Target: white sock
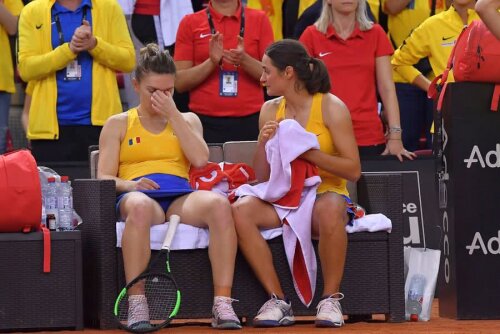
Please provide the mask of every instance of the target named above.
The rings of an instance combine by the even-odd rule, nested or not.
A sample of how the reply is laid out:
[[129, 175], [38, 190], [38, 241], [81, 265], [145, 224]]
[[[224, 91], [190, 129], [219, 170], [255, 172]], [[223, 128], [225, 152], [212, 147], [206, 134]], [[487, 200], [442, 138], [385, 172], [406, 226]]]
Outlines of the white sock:
[[132, 326], [131, 325], [141, 321], [149, 321], [149, 310], [147, 302], [145, 295], [129, 295], [128, 300], [129, 304], [128, 321], [128, 326]]

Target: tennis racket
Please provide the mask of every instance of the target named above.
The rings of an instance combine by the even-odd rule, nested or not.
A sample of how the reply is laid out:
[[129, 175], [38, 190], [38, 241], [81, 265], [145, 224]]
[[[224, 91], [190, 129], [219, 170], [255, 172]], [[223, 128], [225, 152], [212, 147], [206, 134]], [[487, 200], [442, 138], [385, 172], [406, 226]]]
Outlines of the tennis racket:
[[[121, 327], [126, 330], [135, 333], [146, 333], [158, 330], [166, 326], [176, 315], [180, 307], [181, 299], [181, 294], [173, 277], [170, 271], [169, 256], [171, 243], [180, 219], [179, 215], [171, 215], [166, 235], [161, 249], [154, 261], [152, 261], [148, 269], [139, 276], [134, 279], [123, 288], [116, 299], [114, 310], [114, 314]], [[157, 262], [165, 260], [166, 266], [166, 270], [161, 270], [155, 269]]]

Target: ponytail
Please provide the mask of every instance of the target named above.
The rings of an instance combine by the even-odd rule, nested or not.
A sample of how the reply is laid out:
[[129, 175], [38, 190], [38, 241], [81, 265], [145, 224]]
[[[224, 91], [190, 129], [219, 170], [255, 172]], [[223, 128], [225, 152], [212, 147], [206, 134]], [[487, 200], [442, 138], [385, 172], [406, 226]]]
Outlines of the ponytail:
[[305, 86], [307, 90], [310, 94], [321, 93], [328, 93], [331, 89], [331, 85], [329, 76], [328, 71], [324, 63], [320, 60], [316, 58], [310, 58], [310, 69], [311, 73], [309, 81], [304, 81]]
[[284, 71], [287, 66], [291, 66], [296, 74], [297, 78], [296, 89], [305, 87], [309, 94], [322, 93], [326, 93], [330, 91], [331, 86], [329, 76], [326, 67], [322, 61], [309, 56], [304, 46], [298, 41], [291, 39], [283, 39], [272, 44], [267, 48], [265, 54], [270, 58], [272, 62], [279, 70]]

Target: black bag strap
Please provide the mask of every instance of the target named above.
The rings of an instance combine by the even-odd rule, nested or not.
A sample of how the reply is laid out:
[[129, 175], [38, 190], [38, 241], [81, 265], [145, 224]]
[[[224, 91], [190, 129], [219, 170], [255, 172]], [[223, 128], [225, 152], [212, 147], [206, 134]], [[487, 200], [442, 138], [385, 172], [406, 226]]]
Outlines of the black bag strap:
[[382, 27], [387, 34], [388, 31], [388, 15], [383, 12], [383, 7], [382, 0], [379, 0], [378, 17], [378, 24], [382, 26]]
[[431, 16], [435, 15], [436, 11], [436, 2], [437, 2], [436, 0], [432, 0], [431, 4], [431, 8], [430, 15]]

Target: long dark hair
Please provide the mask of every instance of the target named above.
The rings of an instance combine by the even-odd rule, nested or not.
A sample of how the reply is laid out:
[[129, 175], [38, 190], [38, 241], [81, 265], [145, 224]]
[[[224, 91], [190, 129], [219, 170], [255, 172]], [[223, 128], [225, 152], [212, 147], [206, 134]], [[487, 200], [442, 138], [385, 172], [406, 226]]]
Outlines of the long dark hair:
[[[328, 71], [324, 63], [320, 60], [309, 56], [304, 46], [298, 41], [291, 39], [282, 39], [272, 44], [266, 49], [265, 53], [271, 60], [274, 66], [283, 72], [287, 66], [291, 66], [297, 75], [298, 80], [302, 83], [310, 94], [321, 93], [326, 93], [330, 91], [331, 85]], [[298, 85], [297, 89], [301, 88], [299, 82]]]
[[175, 75], [176, 69], [174, 62], [168, 51], [161, 51], [157, 44], [151, 43], [140, 49], [138, 64], [134, 72], [135, 79], [140, 82], [143, 77], [147, 74], [151, 73], [162, 74], [171, 74]]

